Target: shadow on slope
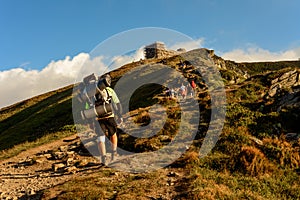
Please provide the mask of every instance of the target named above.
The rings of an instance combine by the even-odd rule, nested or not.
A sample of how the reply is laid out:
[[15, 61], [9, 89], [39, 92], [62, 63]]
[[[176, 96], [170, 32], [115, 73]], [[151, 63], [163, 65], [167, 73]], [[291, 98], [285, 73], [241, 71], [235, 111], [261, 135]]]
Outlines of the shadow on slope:
[[[4, 119], [0, 123], [0, 150], [8, 149], [18, 144], [28, 141], [33, 141], [46, 135], [52, 133], [56, 132], [60, 130], [64, 127], [68, 125], [73, 125], [71, 102], [72, 86], [68, 86], [55, 92], [51, 92], [51, 95], [47, 94], [36, 97], [38, 99], [36, 103], [24, 103], [29, 105], [19, 111], [15, 108], [14, 114]], [[1, 115], [9, 112], [14, 107], [2, 110]], [[35, 101], [34, 97], [31, 101]], [[17, 104], [22, 106], [22, 103]], [[43, 98], [44, 95], [47, 98]]]

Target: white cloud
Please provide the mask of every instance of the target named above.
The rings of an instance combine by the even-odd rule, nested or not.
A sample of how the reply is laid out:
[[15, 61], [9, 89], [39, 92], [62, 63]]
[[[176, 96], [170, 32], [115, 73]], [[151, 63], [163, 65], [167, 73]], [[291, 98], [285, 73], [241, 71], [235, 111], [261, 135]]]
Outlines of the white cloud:
[[21, 68], [27, 67], [30, 63], [31, 62], [25, 62], [21, 64], [18, 66]]
[[51, 61], [46, 67], [39, 71], [37, 70], [27, 70], [20, 67], [5, 71], [0, 71], [0, 92], [1, 96], [0, 103], [0, 108], [7, 106], [43, 93], [69, 85], [82, 80], [83, 77], [92, 73], [99, 75], [118, 67], [119, 67], [129, 62], [136, 61], [143, 57], [143, 48], [141, 48], [131, 55], [117, 56], [113, 58], [112, 66], [107, 67], [104, 63], [104, 56], [99, 56], [91, 59], [89, 54], [85, 53], [80, 53], [72, 58], [68, 56], [64, 60]]
[[256, 62], [273, 61], [294, 60], [298, 60], [300, 57], [300, 48], [292, 49], [284, 51], [277, 52], [273, 52], [257, 47], [250, 47], [246, 49], [236, 49], [232, 51], [223, 53], [220, 53], [220, 56], [225, 59], [234, 61], [239, 62]]
[[204, 43], [204, 39], [202, 38], [198, 38], [200, 39], [190, 41], [182, 42], [177, 43], [167, 48], [174, 50], [178, 50], [176, 49], [183, 48], [187, 50], [187, 51], [195, 49], [200, 48], [202, 47]]
[[40, 94], [59, 88], [72, 84], [77, 80], [90, 73], [100, 71], [104, 66], [101, 61], [101, 57], [98, 57], [91, 60], [89, 59], [89, 55], [86, 53], [80, 53], [72, 59], [69, 56], [62, 60], [54, 61], [50, 62], [47, 66], [40, 71], [36, 70], [27, 70], [20, 68], [16, 68], [9, 70], [0, 72], [0, 91], [1, 95], [0, 104], [0, 108], [34, 96]]
[[112, 62], [109, 67], [110, 70], [112, 70], [124, 65], [128, 63], [139, 61], [140, 59], [144, 59], [144, 47], [142, 47], [128, 55], [124, 55], [118, 56], [113, 57]]

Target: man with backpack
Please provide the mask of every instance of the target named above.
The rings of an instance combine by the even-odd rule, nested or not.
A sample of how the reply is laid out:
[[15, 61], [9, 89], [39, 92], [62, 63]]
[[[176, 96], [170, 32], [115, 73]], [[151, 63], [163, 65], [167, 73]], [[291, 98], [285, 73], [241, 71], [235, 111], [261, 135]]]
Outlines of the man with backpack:
[[95, 125], [94, 128], [98, 136], [97, 143], [98, 141], [98, 147], [100, 154], [100, 163], [106, 164], [107, 159], [106, 152], [105, 138], [106, 136], [110, 139], [112, 152], [111, 159], [114, 160], [117, 155], [117, 145], [118, 141], [117, 132], [117, 124], [115, 120], [115, 115], [117, 115], [119, 124], [123, 123], [122, 114], [122, 107], [119, 99], [116, 93], [111, 87], [111, 78], [108, 73], [100, 77], [97, 77], [93, 74], [84, 78], [85, 89], [82, 93], [79, 98], [80, 101], [85, 102], [83, 101], [89, 102], [90, 106], [85, 110], [81, 111], [81, 115], [84, 120], [95, 119], [99, 124], [99, 126]]
[[[111, 112], [106, 115], [97, 117], [96, 119], [98, 122], [103, 132], [102, 131], [103, 134], [99, 136], [98, 146], [100, 153], [101, 157], [101, 161], [104, 165], [106, 162], [106, 154], [105, 139], [105, 135], [107, 135], [111, 142], [112, 146], [112, 151], [111, 160], [114, 160], [117, 155], [117, 145], [118, 141], [117, 132], [117, 126], [118, 126], [115, 120], [115, 114], [118, 115], [118, 122], [120, 125], [123, 121], [121, 114], [122, 114], [122, 107], [120, 103], [120, 101], [117, 95], [113, 89], [108, 86], [100, 92], [102, 96], [95, 98], [97, 99], [96, 104], [103, 104], [103, 101], [107, 103], [111, 103], [116, 108], [113, 108], [112, 112]], [[104, 98], [101, 100], [99, 99]]]

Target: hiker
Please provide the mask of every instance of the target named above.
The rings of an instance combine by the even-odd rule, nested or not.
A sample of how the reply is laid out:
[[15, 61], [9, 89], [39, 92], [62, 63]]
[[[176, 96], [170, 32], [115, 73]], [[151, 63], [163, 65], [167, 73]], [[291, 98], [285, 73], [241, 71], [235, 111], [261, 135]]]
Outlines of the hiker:
[[[191, 96], [193, 96], [195, 94], [196, 90], [196, 85], [194, 80], [192, 80], [190, 84], [192, 88], [191, 93], [192, 91]], [[193, 93], [193, 94], [192, 95], [192, 93]]]
[[189, 84], [187, 84], [186, 89], [186, 95], [188, 96], [190, 93], [190, 97], [193, 97], [193, 93], [192, 90], [193, 92], [191, 85]]
[[184, 86], [183, 82], [180, 88], [180, 92], [181, 92], [182, 99], [185, 99], [186, 97], [186, 86]]
[[[98, 139], [97, 138], [99, 153], [100, 151], [100, 159], [101, 163], [106, 164], [106, 152], [105, 139], [106, 135], [110, 140], [111, 142], [112, 154], [111, 159], [114, 160], [117, 155], [117, 145], [118, 141], [117, 132], [117, 124], [115, 120], [115, 114], [117, 115], [118, 123], [119, 124], [123, 123], [122, 112], [122, 107], [120, 103], [119, 99], [114, 90], [110, 87], [111, 83], [111, 78], [108, 73], [98, 78], [93, 74], [92, 74], [84, 78], [84, 83], [85, 87], [82, 93], [78, 98], [80, 102], [88, 102], [85, 110], [81, 111], [81, 115], [83, 120], [92, 120], [99, 123], [100, 126], [94, 125], [95, 132], [97, 133]], [[92, 98], [95, 101], [91, 101]]]
[[105, 138], [105, 134], [110, 140], [112, 145], [112, 149], [111, 160], [114, 160], [117, 155], [117, 145], [118, 141], [117, 132], [117, 126], [118, 126], [115, 120], [115, 113], [118, 117], [118, 124], [121, 124], [123, 122], [122, 113], [122, 107], [121, 105], [118, 97], [114, 90], [110, 87], [110, 75], [108, 78], [109, 84], [106, 86], [100, 87], [100, 93], [95, 96], [96, 98], [95, 105], [102, 105], [106, 103], [110, 103], [116, 106], [116, 107], [113, 111], [106, 114], [107, 115], [97, 117], [96, 119], [101, 127], [102, 131], [103, 132], [99, 131], [101, 133], [98, 139], [98, 146], [102, 163], [105, 164], [106, 162], [106, 153]]
[[171, 88], [171, 98], [175, 98], [176, 96], [176, 92], [174, 88]]
[[169, 98], [171, 98], [171, 91], [168, 87], [165, 92], [166, 96]]

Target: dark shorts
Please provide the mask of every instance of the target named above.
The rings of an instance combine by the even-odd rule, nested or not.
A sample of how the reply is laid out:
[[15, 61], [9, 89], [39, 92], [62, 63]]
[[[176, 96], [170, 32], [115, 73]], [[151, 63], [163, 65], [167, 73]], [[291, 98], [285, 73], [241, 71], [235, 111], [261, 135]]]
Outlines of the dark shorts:
[[114, 135], [117, 131], [117, 125], [115, 121], [114, 117], [110, 117], [110, 118], [98, 120], [100, 126], [102, 130], [103, 131], [98, 131], [100, 132], [100, 136], [105, 134], [106, 135], [110, 137]]

